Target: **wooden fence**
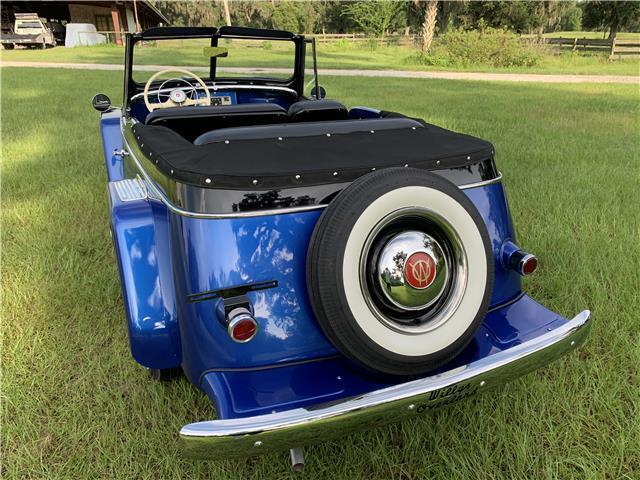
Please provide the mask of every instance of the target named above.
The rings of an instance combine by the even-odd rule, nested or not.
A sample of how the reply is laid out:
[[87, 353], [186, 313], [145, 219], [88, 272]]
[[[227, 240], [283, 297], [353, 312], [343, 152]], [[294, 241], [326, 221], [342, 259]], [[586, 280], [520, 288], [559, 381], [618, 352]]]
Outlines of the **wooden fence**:
[[545, 42], [551, 45], [555, 45], [561, 48], [570, 49], [574, 51], [595, 51], [604, 53], [608, 52], [610, 59], [619, 59], [623, 56], [640, 56], [640, 40], [617, 39], [612, 41], [607, 39], [569, 38], [557, 37], [559, 38], [546, 38]]
[[349, 34], [309, 34], [308, 36], [314, 37], [319, 44], [339, 41], [344, 39], [350, 42], [376, 42], [380, 44], [395, 45], [415, 45], [421, 37], [417, 35], [409, 35], [393, 34], [380, 38], [368, 36], [363, 33], [351, 33]]

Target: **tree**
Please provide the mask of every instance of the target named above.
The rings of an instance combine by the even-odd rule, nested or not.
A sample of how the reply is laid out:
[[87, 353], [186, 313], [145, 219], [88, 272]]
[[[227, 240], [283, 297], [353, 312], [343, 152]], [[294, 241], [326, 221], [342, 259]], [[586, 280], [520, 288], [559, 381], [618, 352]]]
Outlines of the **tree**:
[[223, 8], [225, 21], [227, 26], [231, 26], [231, 19], [229, 7], [229, 0], [222, 0], [223, 2]]
[[629, 28], [638, 23], [637, 20], [640, 15], [640, 3], [631, 1], [610, 2], [602, 1], [588, 1], [583, 6], [583, 14], [582, 23], [584, 28], [600, 30], [609, 29], [609, 39], [614, 40], [621, 29]]
[[219, 5], [212, 2], [204, 1], [198, 1], [188, 2], [180, 1], [176, 2], [170, 1], [155, 1], [154, 4], [170, 21], [172, 25], [193, 26], [214, 26], [218, 25], [222, 22], [223, 16], [222, 10]]
[[426, 54], [429, 50], [434, 36], [437, 18], [438, 6], [438, 1], [434, 0], [427, 0], [424, 18], [422, 26], [422, 52]]
[[350, 16], [358, 27], [365, 33], [372, 36], [384, 37], [400, 9], [404, 6], [403, 3], [393, 0], [379, 0], [375, 1], [365, 0], [360, 0], [343, 7], [345, 12]]

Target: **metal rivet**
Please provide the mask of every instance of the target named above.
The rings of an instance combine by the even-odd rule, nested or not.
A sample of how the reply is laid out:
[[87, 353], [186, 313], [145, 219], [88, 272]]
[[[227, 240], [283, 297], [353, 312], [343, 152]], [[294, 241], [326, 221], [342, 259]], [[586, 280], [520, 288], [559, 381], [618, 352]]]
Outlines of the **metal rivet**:
[[151, 157], [153, 155], [152, 152], [149, 152], [149, 156]]
[[571, 341], [570, 345], [573, 346], [575, 345], [575, 341]]
[[338, 174], [337, 170], [336, 172], [333, 172], [333, 176], [337, 176]]
[[480, 386], [482, 387], [486, 385], [486, 380], [485, 382], [484, 380], [480, 382]]
[[342, 378], [339, 374], [336, 378], [338, 380], [342, 380]]
[[370, 133], [373, 134], [376, 132], [374, 130], [370, 130]]
[[171, 168], [170, 173], [173, 174], [174, 172], [173, 168], [172, 170]]
[[415, 408], [415, 404], [411, 404], [408, 406], [408, 410], [414, 410]]
[[438, 159], [436, 162], [436, 165], [440, 165], [441, 163], [440, 159], [439, 161]]
[[326, 136], [329, 137], [332, 135], [329, 133], [327, 133]]
[[258, 184], [258, 180], [256, 179], [255, 178], [252, 182], [253, 185], [257, 185]]
[[263, 443], [262, 441], [257, 441], [254, 443], [254, 447], [261, 447]]
[[282, 137], [278, 137], [278, 140], [281, 141], [284, 139]]
[[406, 168], [410, 166], [407, 164], [404, 165], [405, 169]]
[[487, 333], [485, 333], [485, 337], [489, 337], [489, 334]]
[[374, 166], [371, 170], [371, 171], [375, 171], [376, 169]]
[[467, 160], [471, 160], [471, 156], [467, 156], [466, 160], [467, 158]]
[[416, 127], [414, 126], [410, 128], [412, 128], [412, 130], [416, 130]]
[[144, 147], [144, 144], [141, 144], [141, 147]]
[[205, 181], [205, 183], [209, 184], [211, 183], [211, 179], [210, 178], [206, 178]]
[[295, 175], [295, 179], [298, 180], [302, 177], [299, 175]]
[[551, 327], [547, 327], [547, 331], [552, 331], [552, 328]]
[[228, 144], [230, 143], [229, 140], [224, 140], [226, 141], [223, 143]]

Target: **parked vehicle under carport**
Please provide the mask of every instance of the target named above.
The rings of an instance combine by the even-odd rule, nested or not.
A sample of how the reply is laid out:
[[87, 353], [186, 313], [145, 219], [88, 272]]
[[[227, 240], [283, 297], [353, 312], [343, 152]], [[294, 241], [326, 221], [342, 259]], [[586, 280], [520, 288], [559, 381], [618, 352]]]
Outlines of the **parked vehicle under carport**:
[[44, 49], [56, 46], [56, 39], [51, 29], [42, 22], [36, 13], [15, 13], [15, 20], [13, 33], [3, 34], [0, 41], [4, 49], [12, 50], [17, 46], [23, 46], [31, 48], [39, 48]]

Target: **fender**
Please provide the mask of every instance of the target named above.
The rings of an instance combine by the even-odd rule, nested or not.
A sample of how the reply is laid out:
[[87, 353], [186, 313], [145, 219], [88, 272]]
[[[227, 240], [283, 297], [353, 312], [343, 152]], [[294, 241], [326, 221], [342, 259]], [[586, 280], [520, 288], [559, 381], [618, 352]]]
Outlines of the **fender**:
[[108, 188], [110, 204], [112, 236], [120, 275], [127, 320], [132, 355], [137, 362], [148, 368], [159, 369], [178, 367], [181, 363], [181, 351], [172, 267], [169, 226], [166, 209], [163, 205], [143, 199], [127, 199], [123, 201], [116, 187], [116, 182], [110, 182]]
[[114, 155], [114, 151], [118, 151], [122, 150], [123, 146], [122, 136], [120, 131], [121, 109], [114, 109], [102, 114], [100, 120], [100, 127], [103, 144], [103, 153], [109, 183], [124, 179], [124, 163], [122, 157]]

